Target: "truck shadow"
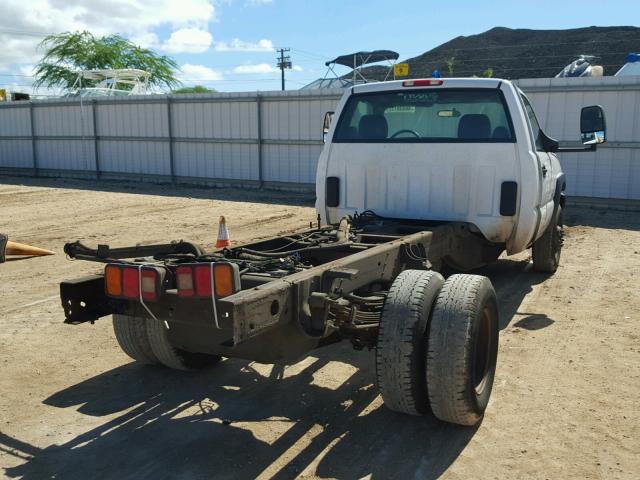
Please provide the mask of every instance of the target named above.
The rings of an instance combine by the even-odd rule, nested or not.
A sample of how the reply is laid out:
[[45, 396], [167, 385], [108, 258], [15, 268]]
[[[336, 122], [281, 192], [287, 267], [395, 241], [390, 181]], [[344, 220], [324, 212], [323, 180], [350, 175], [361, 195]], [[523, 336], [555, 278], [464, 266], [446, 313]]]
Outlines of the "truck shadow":
[[544, 317], [548, 321], [535, 323], [538, 328], [544, 328], [553, 324], [553, 320], [547, 317], [545, 313], [518, 312], [519, 308], [526, 296], [532, 291], [533, 287], [545, 281], [551, 275], [535, 272], [528, 258], [517, 260], [509, 258], [501, 258], [495, 263], [478, 270], [475, 273], [489, 277], [493, 284], [497, 294], [500, 319], [500, 330], [505, 329], [510, 325], [516, 315], [520, 315], [524, 318], [518, 321], [519, 325], [525, 317]]
[[563, 214], [565, 227], [592, 227], [609, 229], [639, 231], [640, 229], [640, 214], [637, 213], [640, 209], [640, 202], [635, 201], [635, 204], [629, 206], [627, 210], [599, 207], [596, 206], [592, 207], [581, 205], [569, 205], [567, 209]]
[[[374, 385], [375, 371], [372, 353], [355, 351], [345, 342], [316, 350], [298, 365], [267, 367], [240, 360], [228, 360], [206, 371], [187, 373], [129, 363], [62, 390], [44, 400], [44, 404], [61, 409], [74, 408], [84, 416], [100, 418], [102, 424], [66, 441], [42, 449], [0, 434], [0, 449], [24, 459], [26, 463], [4, 470], [8, 477], [30, 479], [53, 478], [75, 479], [96, 478], [138, 479], [191, 478], [294, 478], [298, 476], [387, 479], [402, 478], [436, 479], [453, 463], [473, 437], [478, 427], [466, 428], [443, 423], [430, 416], [420, 418], [396, 414], [384, 408]], [[503, 260], [479, 272], [492, 278], [500, 299], [501, 329], [509, 325], [527, 293], [547, 277], [532, 272], [528, 261]], [[532, 328], [542, 328], [553, 322], [546, 315], [527, 312], [523, 321]]]
[[[281, 378], [258, 373], [251, 363], [232, 359], [204, 372], [186, 374], [132, 363], [119, 367], [61, 391], [46, 399], [45, 404], [59, 408], [76, 407], [79, 412], [92, 417], [109, 417], [105, 423], [61, 444], [39, 449], [6, 436], [0, 436], [0, 447], [28, 460], [22, 465], [4, 470], [7, 477], [30, 479], [53, 478], [75, 479], [96, 478], [140, 479], [189, 478], [293, 478], [304, 473], [305, 469], [322, 477], [357, 478], [367, 475], [379, 479], [401, 478], [419, 473], [421, 478], [437, 478], [462, 451], [477, 430], [444, 424], [431, 417], [419, 418], [395, 414], [383, 408], [372, 382], [374, 376], [372, 356], [354, 351], [344, 343], [314, 352], [314, 361], [299, 373]], [[353, 374], [332, 388], [318, 386], [314, 380], [337, 359], [354, 365]]]
[[0, 185], [33, 186], [49, 188], [58, 188], [88, 191], [123, 193], [141, 195], [152, 195], [170, 197], [203, 199], [272, 204], [294, 206], [314, 206], [314, 194], [309, 191], [292, 191], [260, 190], [256, 188], [222, 187], [187, 185], [158, 184], [128, 181], [104, 180], [90, 180], [66, 178], [44, 178], [0, 176]]

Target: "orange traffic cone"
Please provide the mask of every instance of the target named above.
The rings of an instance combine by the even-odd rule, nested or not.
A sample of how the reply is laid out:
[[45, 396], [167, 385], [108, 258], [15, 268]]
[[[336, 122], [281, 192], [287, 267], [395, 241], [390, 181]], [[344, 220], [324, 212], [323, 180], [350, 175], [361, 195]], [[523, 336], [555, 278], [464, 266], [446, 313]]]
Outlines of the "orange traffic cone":
[[230, 246], [229, 234], [227, 228], [226, 224], [226, 220], [224, 216], [220, 216], [219, 223], [219, 228], [217, 241], [214, 248], [222, 248]]

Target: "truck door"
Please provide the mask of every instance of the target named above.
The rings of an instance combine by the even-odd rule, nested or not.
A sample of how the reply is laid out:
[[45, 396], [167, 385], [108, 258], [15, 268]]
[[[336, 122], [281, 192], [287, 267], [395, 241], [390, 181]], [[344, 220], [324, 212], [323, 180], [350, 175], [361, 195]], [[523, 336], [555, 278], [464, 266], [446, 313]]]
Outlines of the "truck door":
[[526, 113], [529, 125], [532, 142], [538, 161], [539, 191], [538, 203], [539, 217], [538, 224], [534, 238], [535, 239], [539, 238], [545, 230], [552, 216], [554, 207], [555, 181], [551, 154], [544, 149], [541, 136], [541, 129], [531, 104], [525, 96], [521, 94], [521, 98]]

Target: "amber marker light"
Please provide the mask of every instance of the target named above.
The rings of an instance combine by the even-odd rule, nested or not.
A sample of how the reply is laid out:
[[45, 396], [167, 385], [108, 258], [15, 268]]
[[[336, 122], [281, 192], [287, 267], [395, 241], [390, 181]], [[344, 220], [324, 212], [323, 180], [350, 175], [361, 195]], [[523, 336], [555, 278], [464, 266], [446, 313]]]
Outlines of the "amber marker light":
[[110, 296], [114, 296], [118, 297], [122, 295], [122, 271], [120, 267], [116, 265], [107, 265], [105, 269], [105, 279], [106, 293]]

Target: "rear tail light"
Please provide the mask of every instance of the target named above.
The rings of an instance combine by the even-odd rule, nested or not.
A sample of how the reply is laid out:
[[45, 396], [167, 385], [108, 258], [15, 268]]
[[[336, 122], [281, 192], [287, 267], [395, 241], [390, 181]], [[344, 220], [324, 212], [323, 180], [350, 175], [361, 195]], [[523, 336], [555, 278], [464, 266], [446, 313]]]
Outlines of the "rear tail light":
[[416, 80], [406, 80], [402, 82], [403, 87], [413, 87], [434, 86], [439, 86], [443, 85], [444, 80], [434, 79], [420, 79]]
[[140, 284], [141, 290], [141, 294], [144, 300], [157, 301], [162, 290], [162, 285], [164, 276], [159, 273], [165, 269], [160, 270], [155, 268], [141, 268], [141, 280]]
[[176, 270], [176, 286], [180, 297], [189, 297], [212, 298], [215, 290], [215, 298], [222, 298], [232, 295], [240, 290], [240, 278], [239, 269], [236, 264], [223, 262], [210, 263], [186, 264], [179, 266]]
[[163, 267], [141, 266], [134, 266], [114, 264], [110, 264], [105, 267], [105, 290], [107, 295], [114, 298], [139, 299], [154, 301], [158, 300], [163, 291], [163, 284], [166, 271]]
[[236, 284], [236, 270], [238, 269], [237, 265], [231, 264], [219, 264], [214, 269], [214, 279], [216, 295], [221, 298], [229, 296], [237, 291], [237, 285], [239, 285], [239, 273], [238, 275]]
[[120, 297], [122, 294], [122, 270], [120, 266], [116, 265], [107, 265], [105, 269], [105, 287], [107, 295], [116, 297]]
[[176, 270], [176, 287], [178, 291], [179, 296], [184, 297], [193, 297], [195, 293], [194, 286], [192, 266], [188, 265], [183, 266], [179, 266]]
[[212, 297], [212, 275], [214, 275], [215, 268], [214, 266], [212, 272], [212, 264], [204, 264], [202, 265], [196, 265], [194, 268], [195, 283], [196, 295], [199, 297]]
[[124, 267], [122, 277], [123, 289], [122, 287], [123, 295], [126, 298], [135, 299], [139, 298], [140, 293], [139, 284], [139, 269], [134, 267]]

